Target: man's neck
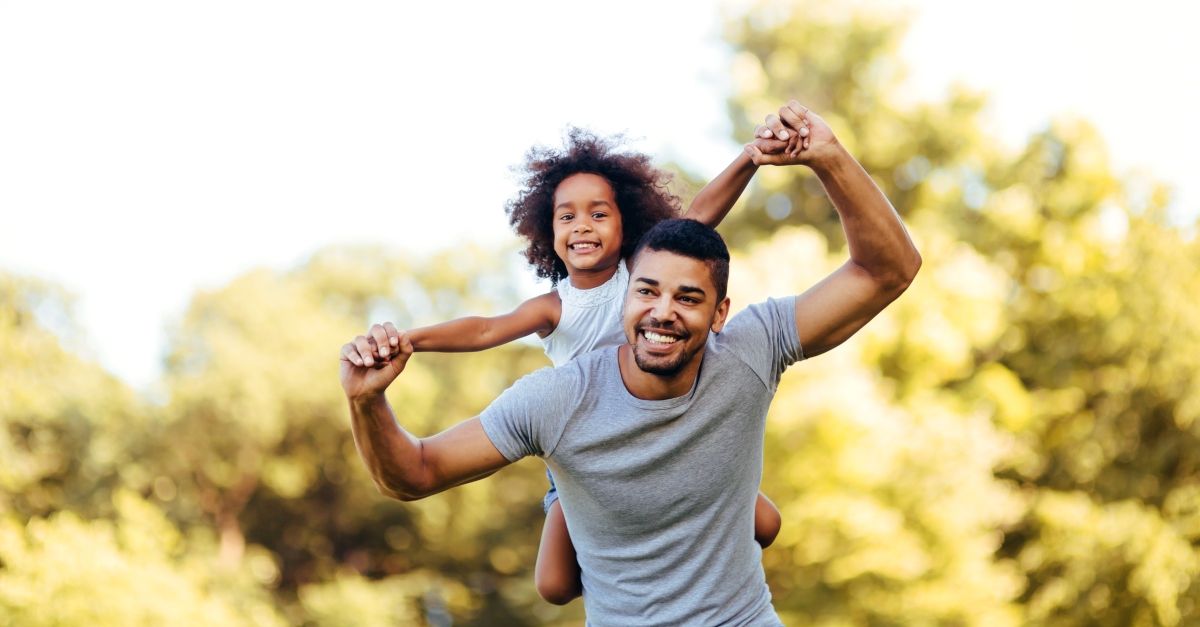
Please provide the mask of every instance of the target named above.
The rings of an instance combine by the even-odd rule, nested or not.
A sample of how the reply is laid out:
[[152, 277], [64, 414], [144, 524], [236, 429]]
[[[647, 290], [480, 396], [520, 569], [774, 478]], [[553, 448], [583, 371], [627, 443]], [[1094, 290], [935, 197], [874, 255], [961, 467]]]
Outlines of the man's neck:
[[628, 392], [636, 398], [643, 400], [667, 400], [684, 396], [690, 392], [696, 380], [704, 353], [703, 349], [675, 375], [665, 376], [644, 372], [637, 364], [630, 345], [626, 344], [618, 348], [618, 359], [622, 380]]

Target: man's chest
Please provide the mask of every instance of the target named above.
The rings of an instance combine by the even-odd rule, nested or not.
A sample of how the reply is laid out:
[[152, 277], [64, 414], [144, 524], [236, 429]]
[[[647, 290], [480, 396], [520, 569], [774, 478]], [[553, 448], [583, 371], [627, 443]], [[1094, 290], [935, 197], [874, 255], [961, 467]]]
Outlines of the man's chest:
[[749, 399], [722, 397], [706, 404], [703, 412], [689, 406], [669, 411], [646, 411], [630, 407], [571, 419], [554, 454], [548, 459], [565, 499], [583, 502], [605, 515], [636, 521], [654, 520], [712, 507], [719, 494], [759, 480], [761, 468], [765, 405]]

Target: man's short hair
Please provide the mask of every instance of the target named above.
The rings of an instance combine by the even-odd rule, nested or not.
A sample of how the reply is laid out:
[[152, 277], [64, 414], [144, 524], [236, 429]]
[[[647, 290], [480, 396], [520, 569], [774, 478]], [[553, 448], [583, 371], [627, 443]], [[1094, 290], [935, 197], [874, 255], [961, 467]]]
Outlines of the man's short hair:
[[639, 254], [644, 250], [668, 252], [703, 262], [709, 269], [714, 287], [717, 291], [717, 301], [724, 300], [727, 291], [730, 256], [726, 245], [720, 234], [713, 228], [691, 219], [669, 219], [658, 223], [643, 235], [630, 258], [631, 267]]

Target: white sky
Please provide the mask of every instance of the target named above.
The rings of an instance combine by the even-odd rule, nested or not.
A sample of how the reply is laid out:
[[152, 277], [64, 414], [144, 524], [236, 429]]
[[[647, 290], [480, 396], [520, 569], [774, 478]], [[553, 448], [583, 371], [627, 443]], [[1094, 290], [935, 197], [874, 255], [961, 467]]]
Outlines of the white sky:
[[[79, 315], [90, 337], [91, 354], [112, 371], [141, 388], [158, 376], [165, 327], [196, 289], [217, 287], [253, 266], [290, 267], [321, 246], [337, 242], [381, 243], [420, 253], [470, 240], [496, 242], [510, 239], [502, 205], [515, 189], [507, 171], [534, 142], [555, 142], [568, 122], [646, 138], [638, 147], [711, 176], [735, 155], [724, 107], [730, 53], [719, 40], [717, 0], [682, 3], [629, 2], [327, 3], [273, 0], [209, 0], [205, 2], [0, 0], [0, 268], [58, 281], [80, 296]], [[1109, 140], [1118, 168], [1145, 168], [1180, 186], [1182, 207], [1200, 214], [1200, 186], [1192, 179], [1200, 137], [1200, 84], [1193, 65], [1200, 56], [1200, 3], [1152, 1], [1139, 3], [1015, 0], [1004, 5], [933, 0], [909, 0], [917, 14], [904, 49], [914, 98], [938, 98], [953, 79], [992, 91], [994, 131], [1015, 146], [1057, 113], [1075, 112], [1095, 122]]]

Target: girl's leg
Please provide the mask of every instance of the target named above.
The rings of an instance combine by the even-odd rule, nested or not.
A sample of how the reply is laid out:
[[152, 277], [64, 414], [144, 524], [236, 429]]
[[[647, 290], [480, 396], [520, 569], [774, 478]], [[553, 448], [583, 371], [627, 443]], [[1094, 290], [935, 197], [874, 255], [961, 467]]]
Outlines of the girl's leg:
[[572, 543], [559, 502], [556, 499], [548, 508], [535, 569], [535, 585], [540, 596], [551, 604], [564, 605], [582, 594], [581, 570], [576, 560], [576, 552]]
[[[781, 523], [781, 514], [775, 506], [763, 493], [759, 491], [755, 505], [755, 520], [754, 529], [755, 539], [764, 549], [771, 545], [780, 531]], [[545, 536], [543, 536], [543, 547], [545, 543]]]

